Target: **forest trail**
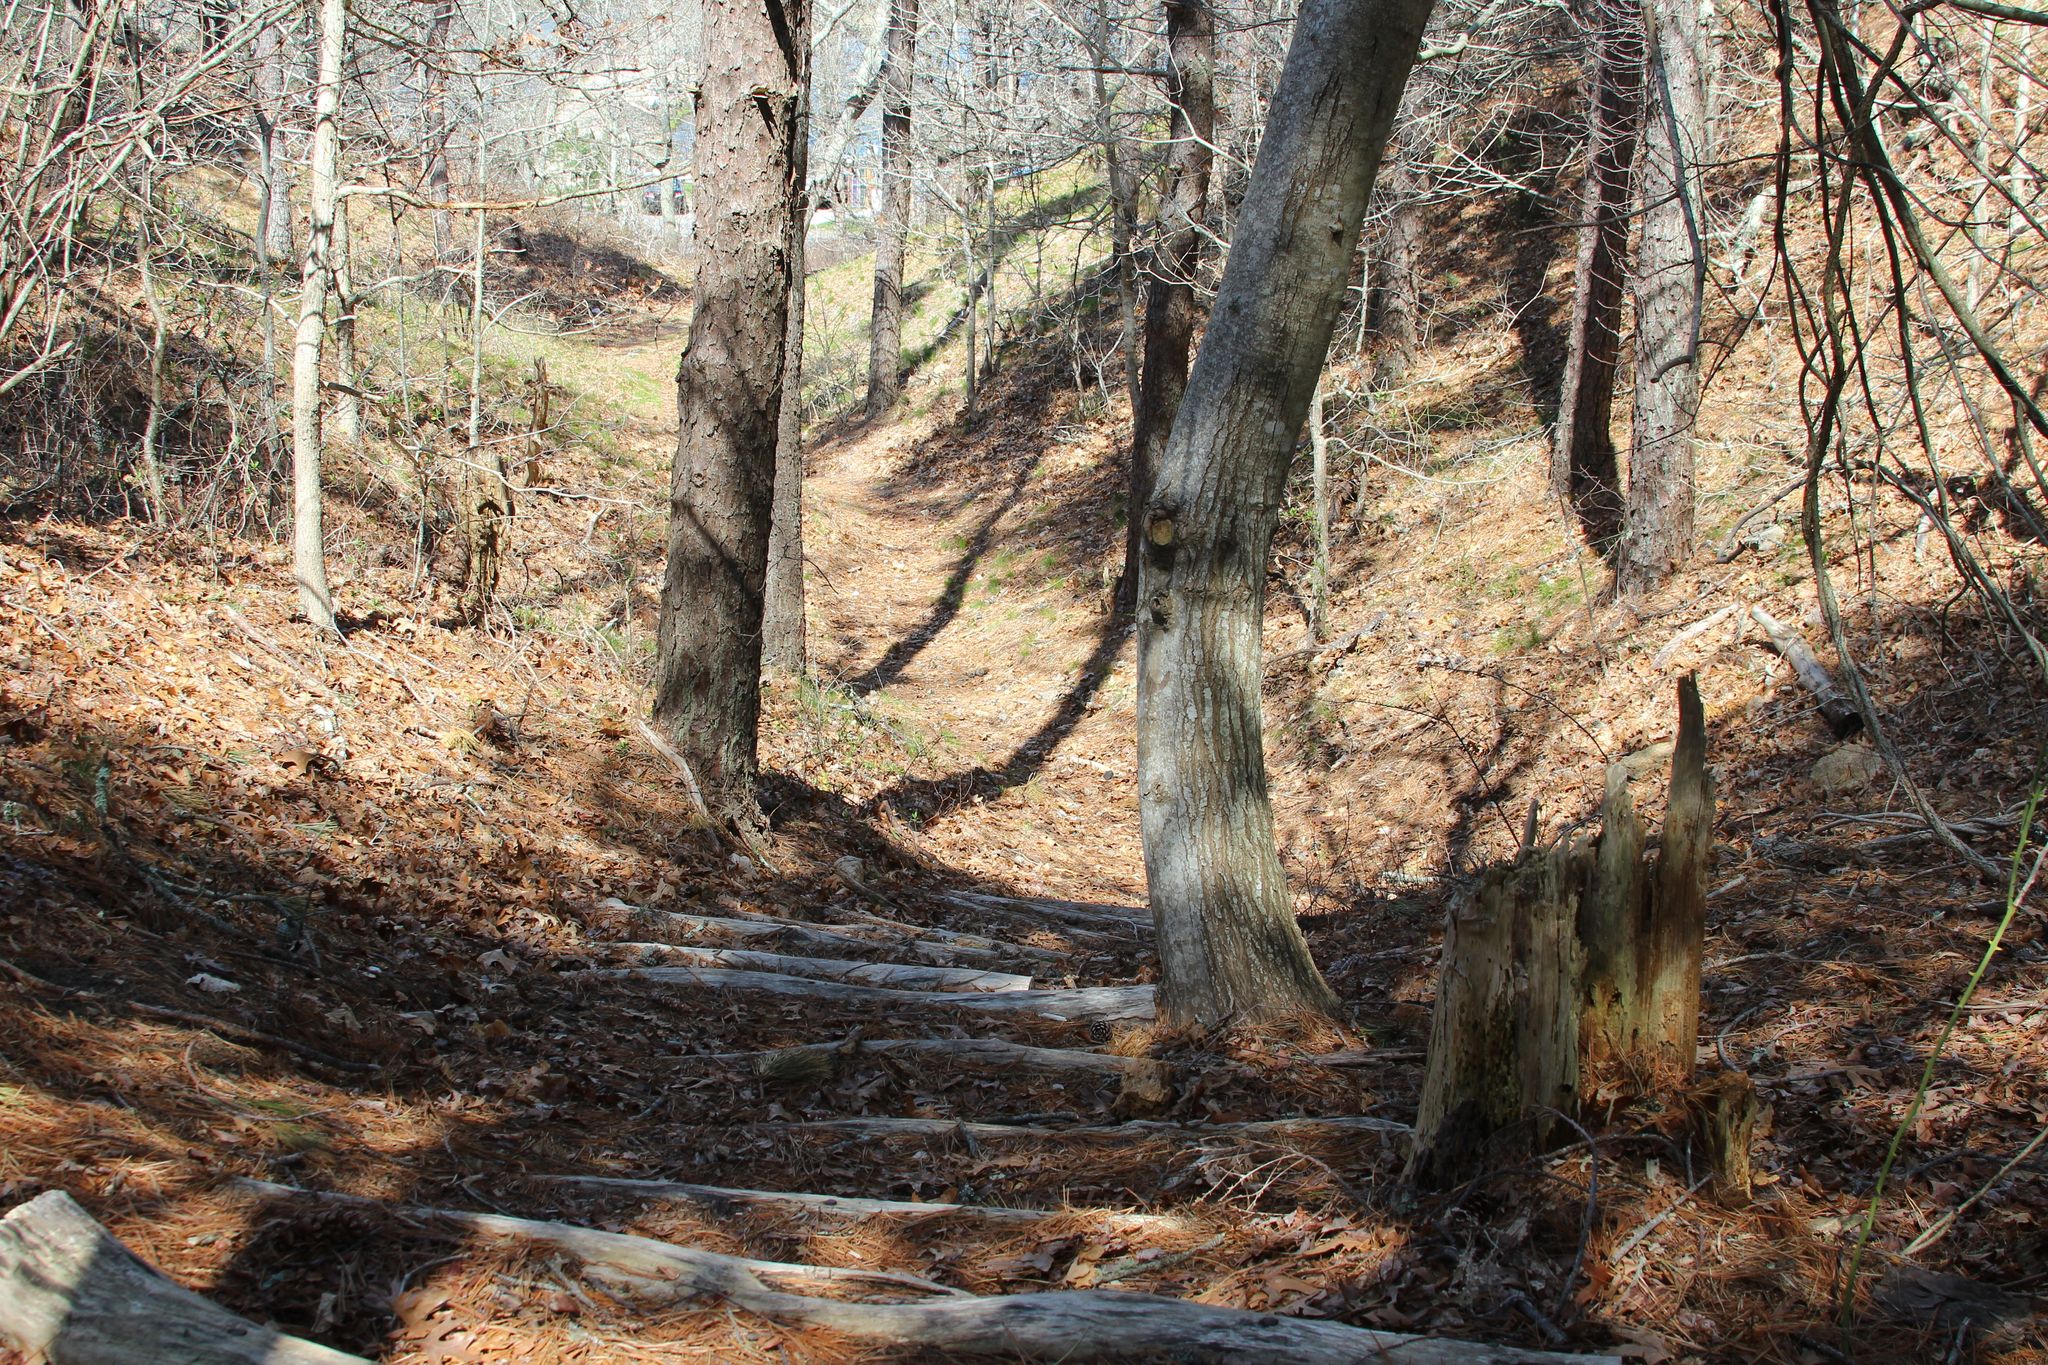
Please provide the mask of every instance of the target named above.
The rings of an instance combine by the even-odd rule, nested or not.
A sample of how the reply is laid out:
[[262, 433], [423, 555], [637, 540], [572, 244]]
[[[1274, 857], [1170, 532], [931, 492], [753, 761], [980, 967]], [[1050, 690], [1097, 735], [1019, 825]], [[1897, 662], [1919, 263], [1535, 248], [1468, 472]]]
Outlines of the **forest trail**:
[[[1352, 531], [1331, 648], [1302, 650], [1282, 554], [1268, 639], [1273, 777], [1307, 936], [1346, 1009], [1324, 1028], [1167, 1038], [1150, 1025], [1152, 964], [1135, 809], [1131, 645], [1105, 612], [1122, 432], [1016, 364], [974, 423], [934, 380], [887, 420], [824, 431], [813, 441], [807, 515], [812, 681], [771, 686], [762, 727], [769, 833], [758, 847], [695, 826], [672, 767], [639, 733], [673, 422], [674, 318], [632, 315], [613, 341], [551, 340], [550, 369], [591, 396], [521, 515], [511, 609], [486, 632], [440, 620], [374, 511], [346, 523], [345, 598], [364, 607], [341, 649], [293, 619], [284, 560], [256, 539], [136, 538], [131, 528], [50, 519], [0, 538], [0, 850], [0, 1180], [17, 1202], [67, 1193], [146, 1259], [233, 1311], [381, 1360], [1064, 1360], [1198, 1339], [1213, 1361], [1374, 1359], [1390, 1331], [1511, 1344], [1485, 1360], [1541, 1348], [1679, 1353], [1748, 1318], [1792, 1360], [1825, 1314], [1859, 1177], [1917, 1060], [1895, 1035], [1934, 1028], [1982, 908], [1936, 864], [1888, 909], [1832, 846], [1805, 777], [1826, 742], [1801, 695], [1732, 630], [1670, 658], [1713, 689], [1731, 808], [1769, 832], [1730, 833], [1718, 884], [1707, 1002], [1717, 1051], [1744, 1060], [1778, 1103], [1770, 1218], [1698, 1200], [1651, 1112], [1454, 1195], [1410, 1204], [1399, 1191], [1449, 871], [1496, 853], [1533, 792], [1561, 828], [1602, 756], [1653, 742], [1669, 706], [1664, 647], [1735, 587], [1793, 617], [1775, 564], [1718, 569], [1639, 620], [1586, 610], [1523, 463], [1487, 502], [1402, 482], [1374, 494], [1390, 525], [1433, 527], [1430, 556], [1396, 557], [1394, 536]], [[1958, 1048], [1983, 1086], [2028, 1113], [2036, 1083], [2005, 1058], [2038, 1023], [2032, 975], [2000, 983], [2017, 1003]], [[1723, 1281], [1681, 1268], [1704, 1237], [1772, 1273]], [[1948, 1101], [1934, 1120], [1958, 1150], [1990, 1109]], [[1470, 434], [1482, 467], [1506, 449], [1486, 427]]]
[[1078, 590], [1027, 528], [1030, 466], [982, 491], [908, 477], [902, 470], [905, 447], [924, 433], [915, 421], [855, 431], [818, 449], [807, 486], [813, 662], [821, 678], [935, 738], [934, 762], [953, 773], [892, 798], [963, 866], [1000, 875], [1055, 896], [1143, 903], [1144, 883], [1136, 817], [1133, 645], [1105, 611], [1099, 582]]

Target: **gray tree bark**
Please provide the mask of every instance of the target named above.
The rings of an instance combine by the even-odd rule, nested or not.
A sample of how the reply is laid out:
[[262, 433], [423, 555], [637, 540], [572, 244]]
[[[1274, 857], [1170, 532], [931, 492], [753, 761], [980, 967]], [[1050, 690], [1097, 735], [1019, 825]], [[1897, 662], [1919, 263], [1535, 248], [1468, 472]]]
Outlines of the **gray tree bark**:
[[1308, 0], [1299, 17], [1209, 328], [1166, 447], [1157, 484], [1142, 513], [1147, 541], [1140, 586], [1139, 775], [1145, 858], [1161, 957], [1160, 1011], [1169, 1021], [1209, 1023], [1328, 1008], [1332, 1001], [1295, 923], [1276, 842], [1262, 756], [1261, 634], [1268, 553], [1293, 449], [1325, 358], [1369, 195], [1431, 7], [1430, 0]]
[[785, 351], [783, 391], [779, 414], [763, 623], [763, 666], [769, 670], [801, 676], [807, 662], [804, 582], [802, 401], [801, 392], [806, 296], [806, 243], [812, 200], [808, 187], [809, 91], [802, 91], [801, 128], [796, 139], [796, 182], [805, 188], [794, 233]]
[[[451, 130], [447, 111], [445, 62], [455, 10], [453, 2], [441, 4], [433, 13], [423, 56], [424, 79], [423, 102], [425, 168], [424, 179], [427, 197], [436, 204], [445, 204], [451, 199], [449, 166], [447, 149]], [[435, 258], [437, 265], [447, 266], [456, 259], [451, 212], [443, 207], [432, 210]], [[445, 275], [441, 293], [446, 299], [453, 276]]]
[[1622, 532], [1623, 510], [1617, 453], [1611, 434], [1612, 401], [1621, 352], [1620, 329], [1631, 218], [1632, 171], [1643, 110], [1644, 44], [1639, 0], [1587, 0], [1580, 12], [1591, 46], [1587, 154], [1568, 348], [1552, 454], [1552, 493], [1569, 507], [1589, 542], [1603, 554], [1612, 552]]
[[744, 815], [753, 809], [764, 595], [789, 324], [788, 312], [806, 190], [798, 147], [808, 70], [808, 0], [706, 0], [703, 10], [703, 82], [697, 97], [695, 179], [705, 197], [698, 215], [695, 309], [678, 373], [679, 432], [671, 499], [667, 563], [659, 618], [654, 715], [694, 767], [708, 797], [726, 813]]
[[871, 315], [869, 378], [865, 410], [871, 418], [893, 407], [901, 392], [901, 293], [912, 193], [910, 157], [912, 83], [919, 0], [889, 0], [892, 8], [886, 43], [882, 127], [879, 211], [875, 218], [876, 252]]
[[334, 255], [339, 153], [338, 110], [349, 0], [321, 0], [318, 15], [317, 73], [308, 183], [309, 238], [302, 269], [302, 289], [293, 350], [293, 564], [302, 612], [318, 630], [335, 631], [335, 613], [325, 569], [323, 515], [324, 438], [321, 397], [321, 378], [329, 287], [336, 270]]
[[284, 138], [282, 124], [287, 97], [288, 56], [284, 33], [278, 23], [267, 23], [256, 33], [252, 77], [252, 121], [256, 139], [260, 205], [258, 233], [261, 253], [270, 263], [292, 259], [294, 249], [290, 177], [284, 166]]
[[1379, 312], [1377, 331], [1382, 344], [1375, 375], [1380, 386], [1395, 386], [1412, 363], [1420, 343], [1420, 306], [1416, 275], [1416, 257], [1422, 229], [1420, 197], [1422, 179], [1406, 165], [1397, 165], [1390, 186], [1395, 200], [1388, 218], [1380, 251]]
[[1647, 35], [1647, 101], [1638, 174], [1644, 218], [1634, 288], [1636, 325], [1633, 429], [1628, 486], [1627, 530], [1617, 565], [1617, 588], [1626, 595], [1660, 586], [1692, 550], [1694, 495], [1694, 426], [1698, 404], [1698, 348], [1706, 266], [1701, 173], [1706, 133], [1698, 7], [1689, 0], [1648, 0], [1643, 10]]
[[1128, 520], [1125, 562], [1116, 595], [1117, 612], [1127, 615], [1135, 606], [1144, 538], [1142, 516], [1175, 415], [1185, 391], [1197, 314], [1194, 277], [1201, 261], [1212, 170], [1216, 114], [1214, 83], [1216, 60], [1216, 19], [1205, 0], [1170, 0], [1166, 5], [1170, 152], [1160, 196], [1158, 238], [1147, 286], [1141, 375], [1135, 400], [1127, 502]]

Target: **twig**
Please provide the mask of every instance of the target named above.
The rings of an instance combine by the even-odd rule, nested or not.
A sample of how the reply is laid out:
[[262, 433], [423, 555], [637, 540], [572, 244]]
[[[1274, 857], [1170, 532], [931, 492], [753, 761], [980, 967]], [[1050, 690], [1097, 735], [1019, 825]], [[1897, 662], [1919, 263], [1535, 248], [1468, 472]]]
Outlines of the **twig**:
[[1939, 1241], [1963, 1214], [1973, 1206], [2048, 1139], [2048, 1125], [2039, 1132], [1978, 1189], [1953, 1210], [1944, 1215], [1907, 1245], [1902, 1254], [1906, 1256], [1916, 1255]]
[[1617, 1262], [1646, 1238], [1659, 1226], [1676, 1212], [1700, 1189], [1713, 1178], [1709, 1174], [1700, 1177], [1678, 1196], [1663, 1210], [1639, 1226], [1608, 1258], [1610, 1262]]
[[693, 808], [704, 825], [717, 837], [718, 830], [693, 771], [683, 756], [643, 718], [635, 715], [635, 723], [643, 737], [656, 752], [671, 763], [680, 775]]

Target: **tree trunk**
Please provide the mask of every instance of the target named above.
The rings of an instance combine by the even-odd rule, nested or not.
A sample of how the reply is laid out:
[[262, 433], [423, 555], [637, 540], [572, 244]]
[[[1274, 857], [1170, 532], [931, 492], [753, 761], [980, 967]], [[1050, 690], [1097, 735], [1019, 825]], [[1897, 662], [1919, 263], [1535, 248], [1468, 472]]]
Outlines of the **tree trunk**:
[[252, 80], [252, 120], [256, 136], [260, 202], [258, 232], [261, 253], [271, 262], [291, 260], [294, 248], [289, 172], [283, 167], [284, 141], [282, 122], [286, 99], [287, 51], [284, 34], [278, 23], [266, 23], [255, 35]]
[[302, 268], [302, 290], [293, 351], [293, 560], [302, 611], [318, 630], [336, 630], [334, 608], [327, 582], [324, 557], [322, 466], [324, 457], [321, 386], [328, 288], [335, 268], [333, 256], [339, 159], [338, 109], [348, 6], [347, 0], [321, 0], [319, 11], [318, 65], [309, 177], [309, 241]]
[[[446, 105], [446, 75], [443, 68], [456, 7], [452, 2], [443, 4], [434, 12], [425, 49], [423, 106], [425, 167], [424, 178], [427, 197], [436, 204], [447, 204], [451, 196], [447, 148], [451, 130]], [[451, 211], [438, 207], [432, 211], [435, 260], [438, 265], [448, 265], [455, 257]], [[453, 275], [443, 276], [442, 298], [447, 299]]]
[[1650, 0], [1643, 10], [1647, 34], [1647, 101], [1639, 176], [1644, 219], [1634, 289], [1636, 325], [1633, 429], [1628, 488], [1628, 525], [1617, 567], [1617, 587], [1627, 595], [1660, 586], [1692, 550], [1694, 494], [1694, 427], [1698, 402], [1697, 360], [1706, 265], [1700, 168], [1706, 151], [1698, 8], [1691, 0]]
[[1620, 355], [1620, 324], [1630, 230], [1631, 178], [1643, 107], [1643, 38], [1638, 0], [1587, 0], [1583, 20], [1590, 32], [1591, 92], [1588, 103], [1587, 168], [1584, 181], [1568, 349], [1552, 453], [1551, 492], [1571, 510], [1587, 540], [1602, 554], [1611, 553], [1621, 535], [1623, 511], [1617, 456], [1611, 433], [1611, 408]]
[[351, 249], [346, 201], [339, 201], [334, 210], [332, 248], [334, 272], [333, 278], [336, 312], [334, 330], [337, 383], [335, 398], [335, 427], [340, 440], [354, 450], [362, 446], [362, 412], [355, 312], [357, 303], [353, 285]]
[[901, 291], [911, 204], [911, 101], [918, 0], [888, 0], [892, 7], [885, 60], [880, 177], [880, 205], [875, 221], [876, 250], [871, 321], [869, 376], [866, 409], [871, 418], [892, 408], [901, 391]]
[[790, 286], [782, 400], [779, 414], [764, 608], [762, 661], [764, 668], [798, 677], [806, 670], [803, 514], [804, 451], [802, 444], [802, 372], [806, 300], [806, 239], [812, 203], [807, 186], [808, 91], [804, 95], [803, 131], [796, 137], [797, 183], [805, 186], [800, 223], [795, 232]]
[[1185, 388], [1197, 311], [1194, 278], [1202, 256], [1212, 166], [1216, 113], [1214, 82], [1216, 59], [1215, 15], [1204, 0], [1170, 0], [1166, 6], [1170, 151], [1160, 197], [1158, 240], [1147, 286], [1141, 375], [1134, 411], [1127, 505], [1127, 541], [1124, 567], [1115, 598], [1119, 614], [1128, 615], [1135, 607], [1143, 543], [1143, 510]]
[[1121, 325], [1119, 351], [1124, 363], [1124, 378], [1127, 397], [1134, 415], [1140, 402], [1139, 345], [1136, 291], [1136, 264], [1133, 252], [1136, 216], [1136, 189], [1125, 169], [1119, 137], [1115, 127], [1113, 101], [1104, 76], [1112, 60], [1110, 18], [1106, 6], [1097, 6], [1088, 46], [1106, 182], [1110, 195], [1113, 266], [1116, 275]]
[[1333, 1003], [1295, 922], [1276, 842], [1262, 756], [1261, 634], [1268, 553], [1292, 453], [1326, 355], [1372, 184], [1431, 7], [1430, 0], [1308, 0], [1299, 17], [1209, 329], [1165, 450], [1157, 485], [1142, 512], [1147, 541], [1140, 587], [1139, 772], [1145, 858], [1161, 956], [1161, 1009], [1169, 1021], [1206, 1023], [1328, 1008]]
[[790, 297], [806, 193], [798, 144], [809, 74], [807, 0], [763, 7], [748, 0], [706, 0], [703, 22], [703, 82], [697, 98], [695, 181], [715, 198], [698, 216], [695, 309], [678, 373], [678, 438], [659, 629], [654, 718], [676, 741], [719, 808], [739, 816], [751, 812], [755, 777], [764, 595], [787, 346]]
[[1416, 257], [1422, 229], [1419, 178], [1406, 163], [1397, 166], [1390, 187], [1393, 200], [1381, 246], [1378, 331], [1381, 345], [1375, 379], [1382, 388], [1398, 383], [1417, 353], [1421, 340], [1420, 313], [1416, 274]]

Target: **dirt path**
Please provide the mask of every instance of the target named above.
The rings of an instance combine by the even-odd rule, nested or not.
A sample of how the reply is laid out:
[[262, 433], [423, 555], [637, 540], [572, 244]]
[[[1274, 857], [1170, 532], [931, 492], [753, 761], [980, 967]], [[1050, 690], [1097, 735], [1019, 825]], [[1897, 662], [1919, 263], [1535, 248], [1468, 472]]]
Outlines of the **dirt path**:
[[899, 472], [907, 447], [928, 435], [915, 424], [861, 432], [818, 448], [807, 488], [813, 665], [823, 679], [847, 688], [891, 718], [937, 739], [931, 766], [942, 775], [910, 783], [890, 801], [967, 867], [1044, 894], [1142, 903], [1144, 879], [1136, 824], [1133, 644], [1104, 614], [1099, 583], [1078, 587], [1030, 524], [1029, 467], [976, 497], [949, 483], [920, 486]]

